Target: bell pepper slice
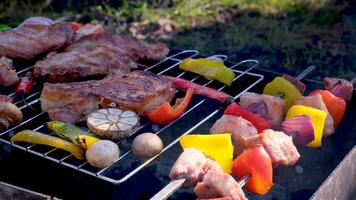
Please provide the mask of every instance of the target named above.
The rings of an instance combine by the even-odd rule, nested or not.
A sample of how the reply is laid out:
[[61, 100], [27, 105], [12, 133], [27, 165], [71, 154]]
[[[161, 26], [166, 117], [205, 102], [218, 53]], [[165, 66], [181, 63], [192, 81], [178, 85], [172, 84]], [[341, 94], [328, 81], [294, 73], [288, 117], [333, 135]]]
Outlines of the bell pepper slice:
[[205, 77], [206, 79], [211, 80], [217, 80], [229, 86], [231, 85], [234, 78], [235, 78], [235, 74], [221, 62], [215, 61], [208, 59], [202, 58], [196, 59], [190, 58], [186, 58], [188, 59], [185, 59], [180, 63], [179, 68], [183, 70], [193, 72], [201, 75]]
[[325, 90], [315, 90], [309, 94], [309, 96], [313, 96], [317, 94], [320, 94], [330, 114], [333, 119], [334, 123], [334, 128], [337, 128], [340, 122], [344, 115], [346, 107], [346, 103], [344, 99], [336, 96], [329, 91]]
[[233, 103], [229, 105], [224, 112], [224, 115], [229, 115], [240, 116], [248, 121], [249, 121], [255, 126], [258, 131], [258, 132], [262, 132], [263, 130], [268, 129], [272, 127], [272, 121], [264, 118], [261, 115], [255, 114], [243, 108], [237, 104], [235, 103]]
[[221, 91], [212, 88], [206, 87], [190, 81], [176, 77], [166, 76], [165, 77], [172, 81], [174, 85], [177, 89], [185, 91], [191, 88], [194, 90], [194, 94], [198, 94], [207, 97], [218, 101], [222, 103], [230, 104], [234, 101], [233, 97]]
[[188, 89], [184, 98], [179, 104], [173, 107], [171, 106], [169, 102], [167, 102], [161, 105], [153, 111], [149, 112], [147, 115], [150, 121], [154, 123], [162, 125], [167, 124], [173, 121], [178, 118], [184, 113], [190, 102], [193, 94], [193, 89]]
[[78, 30], [83, 27], [83, 24], [75, 22], [69, 22], [69, 23], [73, 30], [77, 31]]
[[287, 112], [289, 108], [292, 104], [292, 101], [295, 99], [299, 99], [302, 95], [296, 87], [291, 83], [285, 79], [281, 77], [276, 77], [274, 80], [266, 85], [263, 91], [263, 94], [274, 96], [280, 93], [284, 94], [282, 98], [285, 100], [285, 105], [284, 112]]
[[293, 105], [288, 111], [286, 115], [286, 119], [289, 119], [293, 117], [304, 115], [308, 115], [311, 119], [313, 125], [314, 131], [314, 140], [310, 142], [310, 143], [306, 146], [315, 148], [321, 146], [322, 138], [323, 134], [323, 130], [327, 115], [327, 113], [323, 111], [309, 107], [300, 105]]
[[30, 130], [24, 130], [20, 132], [19, 132], [11, 138], [12, 143], [13, 142], [27, 142], [35, 144], [46, 145], [62, 149], [69, 152], [74, 155], [77, 159], [82, 160], [84, 160], [84, 157], [83, 150], [77, 146], [72, 143], [57, 137], [52, 136], [38, 132]]
[[233, 158], [233, 150], [234, 148], [232, 144], [231, 138], [231, 134], [227, 133], [222, 134], [195, 134], [187, 135], [180, 137], [180, 143], [183, 149], [191, 147], [195, 148], [203, 152], [205, 155], [210, 157], [216, 161], [225, 172], [231, 173], [231, 170]]
[[273, 185], [273, 170], [272, 163], [271, 159], [265, 149], [261, 145], [256, 147], [250, 148], [246, 150], [233, 161], [232, 174], [240, 178], [240, 179], [246, 175], [250, 175], [251, 176], [250, 180], [246, 183], [246, 187], [248, 190], [257, 194], [263, 195], [267, 193]]

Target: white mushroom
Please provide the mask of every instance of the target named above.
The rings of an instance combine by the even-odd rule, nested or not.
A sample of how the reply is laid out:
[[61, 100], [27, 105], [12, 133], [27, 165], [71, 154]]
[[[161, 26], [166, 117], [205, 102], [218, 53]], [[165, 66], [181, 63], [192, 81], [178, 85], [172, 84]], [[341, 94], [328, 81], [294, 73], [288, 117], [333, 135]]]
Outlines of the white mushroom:
[[128, 110], [124, 111], [116, 108], [108, 108], [104, 109], [101, 109], [94, 112], [89, 115], [87, 120], [87, 124], [91, 131], [101, 138], [112, 139], [120, 139], [129, 136], [136, 127], [139, 126], [139, 116], [135, 112]]
[[5, 130], [9, 128], [9, 126], [13, 126], [17, 125], [22, 122], [23, 116], [23, 115], [20, 109], [15, 105], [11, 103], [7, 102], [0, 102], [0, 131], [3, 130]]
[[86, 158], [89, 163], [93, 166], [95, 167], [102, 168], [109, 166], [113, 164], [118, 160], [120, 152], [117, 144], [109, 140], [100, 140], [92, 144], [86, 152]]
[[132, 146], [132, 150], [134, 154], [144, 159], [147, 159], [152, 157], [156, 155], [161, 152], [163, 148], [163, 144], [161, 139], [155, 134], [151, 133], [143, 133], [135, 138], [133, 141]]

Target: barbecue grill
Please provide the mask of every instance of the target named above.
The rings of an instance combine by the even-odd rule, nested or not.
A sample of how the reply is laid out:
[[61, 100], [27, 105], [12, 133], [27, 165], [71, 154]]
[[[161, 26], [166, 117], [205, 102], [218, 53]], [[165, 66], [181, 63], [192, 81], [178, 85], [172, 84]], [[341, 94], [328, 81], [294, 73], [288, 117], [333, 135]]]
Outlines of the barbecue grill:
[[[141, 125], [127, 138], [116, 141], [122, 153], [116, 163], [104, 169], [95, 168], [85, 161], [79, 161], [70, 154], [62, 150], [50, 147], [25, 143], [14, 144], [10, 142], [11, 136], [23, 129], [30, 129], [53, 135], [46, 127], [44, 123], [49, 121], [47, 114], [41, 111], [39, 99], [43, 82], [37, 81], [33, 86], [31, 93], [24, 101], [19, 101], [15, 103], [22, 111], [24, 115], [24, 121], [19, 125], [0, 133], [1, 153], [4, 158], [0, 162], [1, 169], [0, 176], [5, 181], [43, 193], [67, 199], [107, 199], [111, 198], [120, 199], [149, 199], [169, 182], [168, 174], [171, 167], [181, 152], [178, 142], [180, 136], [191, 133], [207, 133], [214, 122], [220, 118], [225, 107], [219, 103], [195, 94], [187, 110], [179, 119], [165, 126], [159, 126], [151, 123], [146, 119], [141, 119]], [[326, 139], [320, 149], [312, 149], [298, 146], [301, 157], [296, 166], [275, 168], [274, 175], [275, 185], [268, 194], [261, 196], [255, 195], [245, 191], [249, 199], [304, 199], [310, 197], [352, 147], [356, 144], [355, 107], [355, 97], [349, 104], [343, 121], [334, 135]], [[181, 60], [191, 57], [196, 58], [203, 57], [195, 50], [173, 50], [164, 60], [157, 62], [147, 62], [142, 64], [149, 66], [145, 69], [160, 74], [180, 77], [209, 87], [224, 91], [237, 99], [243, 92], [250, 91], [260, 93], [265, 84], [273, 79], [278, 73], [255, 68], [259, 62], [255, 60], [246, 60], [236, 63], [225, 61], [226, 65], [236, 73], [232, 86], [227, 87], [216, 81], [210, 81], [192, 73], [179, 71], [178, 66]], [[154, 132], [162, 138], [164, 149], [159, 155], [144, 161], [135, 156], [130, 149], [133, 138], [144, 132]], [[171, 196], [171, 199], [196, 199], [192, 189], [181, 189]], [[322, 88], [321, 82], [308, 79], [304, 80], [309, 89]], [[16, 69], [19, 75], [23, 75], [32, 68], [20, 63]], [[16, 95], [9, 89], [5, 89], [5, 94], [12, 96]], [[228, 58], [223, 55], [212, 55], [223, 60]], [[82, 128], [87, 128], [82, 124]]]

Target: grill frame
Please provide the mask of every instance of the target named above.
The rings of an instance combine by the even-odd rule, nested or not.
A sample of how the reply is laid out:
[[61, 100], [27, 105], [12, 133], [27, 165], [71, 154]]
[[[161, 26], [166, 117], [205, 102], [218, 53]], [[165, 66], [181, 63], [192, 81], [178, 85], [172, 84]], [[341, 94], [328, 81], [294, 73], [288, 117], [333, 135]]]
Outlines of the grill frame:
[[[36, 148], [42, 145], [29, 144], [31, 145], [16, 144], [8, 140], [15, 132], [15, 130], [23, 130], [26, 125], [36, 122], [46, 115], [41, 111], [29, 118], [24, 120], [20, 125], [13, 127], [1, 133], [0, 134], [0, 142], [4, 143], [38, 156], [65, 166], [113, 184], [119, 184], [123, 183], [142, 170], [179, 141], [179, 137], [165, 146], [162, 152], [158, 155], [142, 163], [121, 178], [113, 178], [108, 176], [111, 174], [105, 175], [109, 168], [115, 167], [123, 159], [132, 152], [131, 149], [127, 151], [112, 165], [103, 169], [95, 169], [99, 171], [94, 172], [84, 168], [88, 164], [84, 160], [81, 164], [75, 165], [65, 161], [74, 157], [70, 154], [65, 156], [60, 159], [55, 158], [49, 155], [56, 152], [57, 148], [49, 148], [44, 152]], [[237, 75], [234, 81], [235, 85], [240, 78], [245, 78], [249, 76], [257, 78], [253, 83], [249, 85], [241, 91], [234, 95], [230, 94], [236, 99], [243, 93], [249, 90], [263, 80], [265, 76], [255, 73], [248, 72], [258, 65], [258, 61], [254, 60], [245, 60], [238, 63], [234, 63], [230, 67]], [[149, 66], [144, 70], [152, 70], [166, 63], [174, 62], [157, 74], [164, 74], [178, 67], [179, 63], [185, 58], [199, 57], [199, 52], [195, 50], [183, 50], [169, 55], [164, 59]], [[27, 110], [28, 113], [33, 106], [40, 110], [39, 96], [41, 91], [41, 86], [38, 90], [32, 91], [30, 95], [23, 101], [14, 102], [22, 110]], [[176, 122], [182, 119], [186, 115], [192, 114], [191, 112], [200, 105], [202, 105], [207, 99], [205, 98], [191, 106], [180, 118], [165, 126], [155, 133], [158, 134], [162, 133], [167, 127], [174, 126]], [[222, 109], [220, 108], [213, 111], [199, 122], [185, 131], [180, 136], [188, 134], [197, 127], [204, 123], [213, 116], [217, 114]], [[128, 137], [132, 137], [147, 126], [153, 125], [149, 122], [142, 126], [141, 126]], [[42, 124], [31, 129], [37, 131], [41, 130], [45, 128], [44, 121]], [[251, 66], [247, 66], [246, 70], [240, 70], [234, 69], [243, 65], [247, 65], [249, 63], [253, 63]], [[32, 66], [20, 70], [16, 73], [22, 74], [32, 69]], [[213, 55], [212, 57], [217, 57], [223, 60], [227, 60], [227, 56], [223, 55]], [[206, 81], [203, 85], [205, 86], [216, 83], [216, 81]], [[201, 77], [194, 74], [194, 78], [188, 80], [196, 81]], [[176, 77], [182, 77], [190, 72], [182, 72]], [[41, 85], [41, 82], [34, 82], [34, 87]], [[127, 138], [115, 142], [119, 144]], [[220, 86], [219, 90], [225, 89], [225, 86]], [[11, 93], [8, 95], [13, 97], [16, 93]], [[8, 135], [7, 139], [3, 138]], [[51, 135], [54, 133], [47, 133]], [[189, 56], [184, 56], [186, 54]]]

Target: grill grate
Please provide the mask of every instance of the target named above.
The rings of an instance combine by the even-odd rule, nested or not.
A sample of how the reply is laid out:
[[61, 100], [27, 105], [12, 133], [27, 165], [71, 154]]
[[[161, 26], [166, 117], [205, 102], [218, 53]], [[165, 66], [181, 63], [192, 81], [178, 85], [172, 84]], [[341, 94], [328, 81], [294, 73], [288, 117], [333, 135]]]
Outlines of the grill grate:
[[[216, 103], [212, 106], [206, 102], [211, 100], [199, 95], [194, 95], [192, 101], [187, 110], [180, 118], [169, 124], [164, 126], [160, 126], [150, 123], [146, 118], [141, 118], [141, 126], [136, 129], [129, 137], [116, 141], [120, 148], [121, 154], [118, 160], [112, 165], [103, 169], [94, 168], [85, 161], [81, 161], [76, 159], [69, 153], [60, 149], [39, 145], [24, 143], [14, 144], [9, 140], [13, 135], [21, 130], [30, 129], [52, 135], [53, 133], [47, 129], [44, 123], [50, 120], [45, 113], [41, 111], [39, 99], [42, 87], [42, 82], [34, 82], [33, 88], [30, 95], [24, 101], [20, 101], [15, 103], [22, 111], [24, 115], [24, 119], [22, 123], [5, 131], [0, 134], [0, 142], [2, 142], [60, 164], [109, 182], [116, 184], [123, 183], [154, 161], [179, 141], [179, 136], [185, 135], [189, 133], [218, 113], [221, 109], [220, 105]], [[164, 60], [157, 62], [144, 63], [149, 67], [145, 69], [158, 74], [174, 76], [182, 78], [226, 92], [236, 99], [244, 92], [249, 90], [265, 78], [261, 75], [249, 72], [252, 68], [258, 65], [258, 61], [254, 60], [246, 60], [232, 65], [228, 65], [237, 75], [231, 87], [227, 88], [222, 84], [216, 81], [210, 81], [190, 72], [183, 72], [178, 69], [178, 65], [183, 59], [193, 57], [200, 57], [197, 50], [189, 50], [181, 51], [175, 50], [168, 55]], [[142, 161], [132, 154], [130, 146], [134, 137], [145, 132], [154, 132], [162, 138], [164, 145], [163, 151], [158, 155], [146, 161]], [[182, 134], [168, 137], [171, 129], [179, 127]], [[27, 67], [29, 68], [16, 69], [18, 74], [22, 75], [34, 67]], [[191, 127], [187, 127], [185, 121], [189, 115], [189, 120], [195, 119], [195, 123], [190, 121]], [[215, 55], [210, 57], [220, 58], [224, 61], [228, 58], [224, 55]], [[5, 94], [13, 97], [15, 93], [5, 89]], [[199, 109], [206, 106], [203, 112]], [[245, 69], [240, 71], [236, 68]], [[86, 126], [81, 127], [88, 130]], [[178, 94], [182, 93], [178, 91]]]

